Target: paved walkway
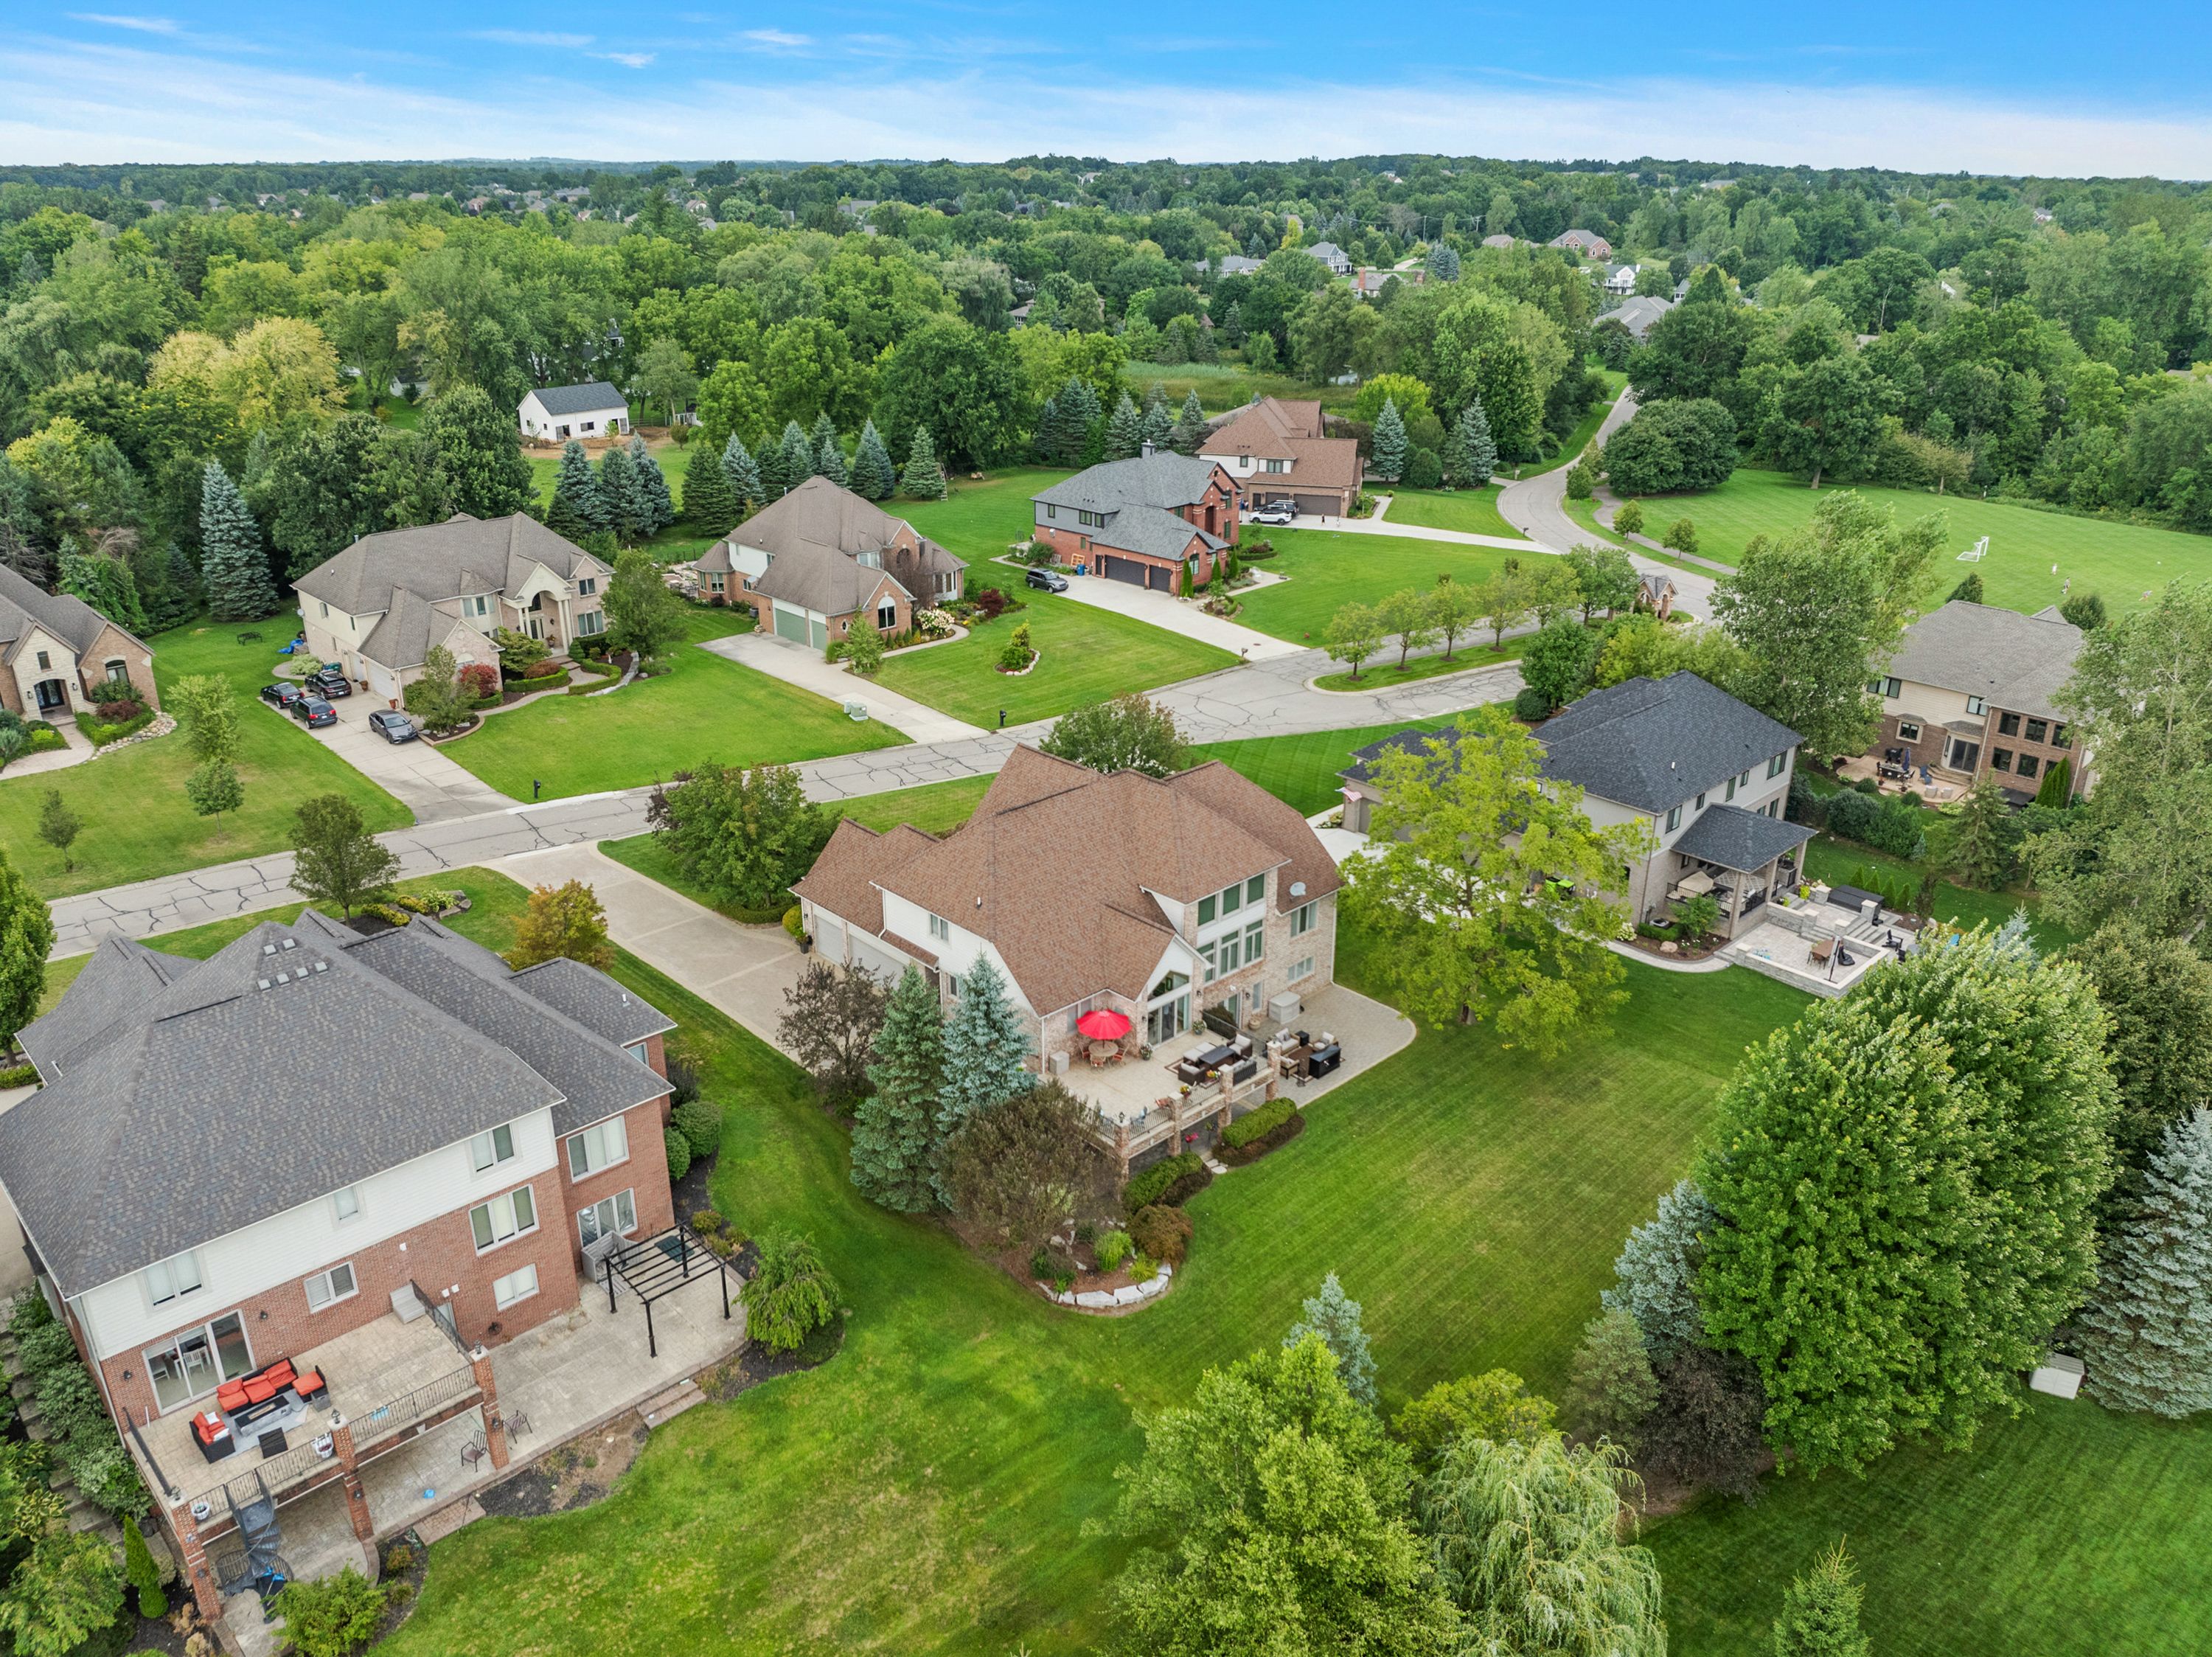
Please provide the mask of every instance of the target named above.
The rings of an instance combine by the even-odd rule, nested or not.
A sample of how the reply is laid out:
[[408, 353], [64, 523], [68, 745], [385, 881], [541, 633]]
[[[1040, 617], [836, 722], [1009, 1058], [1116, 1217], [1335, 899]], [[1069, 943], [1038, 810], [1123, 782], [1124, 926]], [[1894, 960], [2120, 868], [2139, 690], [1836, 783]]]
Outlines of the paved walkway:
[[1385, 516], [1390, 498], [1378, 496], [1375, 512], [1370, 518], [1361, 519], [1299, 515], [1289, 527], [1432, 540], [1522, 551], [1564, 550], [1540, 545], [1532, 548], [1528, 540], [1389, 521]]
[[[307, 732], [312, 738], [398, 799], [414, 813], [418, 824], [447, 821], [501, 809], [514, 802], [426, 740], [394, 745], [368, 725], [368, 716], [384, 704], [375, 698], [358, 693], [331, 704], [339, 721], [333, 726]], [[246, 716], [291, 720], [291, 716], [257, 700]]]
[[18, 758], [7, 765], [4, 774], [9, 781], [69, 768], [92, 759], [97, 750], [70, 718], [65, 717], [52, 727], [61, 734], [66, 746], [61, 749], [46, 751]]
[[872, 718], [887, 723], [917, 742], [933, 742], [980, 735], [982, 730], [873, 682], [854, 677], [841, 665], [826, 662], [818, 650], [769, 633], [750, 631], [702, 642], [702, 649], [839, 704], [855, 699], [866, 707]]

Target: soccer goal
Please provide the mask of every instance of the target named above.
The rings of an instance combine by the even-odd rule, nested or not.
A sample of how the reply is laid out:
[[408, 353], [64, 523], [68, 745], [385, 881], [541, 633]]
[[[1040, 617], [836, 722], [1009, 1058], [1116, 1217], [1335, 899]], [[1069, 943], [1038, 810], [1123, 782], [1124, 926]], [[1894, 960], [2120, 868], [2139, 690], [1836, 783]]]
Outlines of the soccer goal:
[[1989, 537], [1985, 535], [1978, 540], [1973, 545], [1957, 555], [1957, 561], [1973, 563], [1978, 563], [1983, 560], [1989, 548]]

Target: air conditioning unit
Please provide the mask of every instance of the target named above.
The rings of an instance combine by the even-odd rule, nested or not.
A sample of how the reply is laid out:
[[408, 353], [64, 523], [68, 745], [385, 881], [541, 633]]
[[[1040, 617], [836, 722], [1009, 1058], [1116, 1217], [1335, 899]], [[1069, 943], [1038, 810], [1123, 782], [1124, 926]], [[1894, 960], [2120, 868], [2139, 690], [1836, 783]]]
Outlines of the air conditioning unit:
[[1060, 1051], [1053, 1053], [1051, 1057], [1051, 1067], [1054, 1075], [1063, 1076], [1067, 1074], [1070, 1067], [1070, 1054], [1065, 1051]]

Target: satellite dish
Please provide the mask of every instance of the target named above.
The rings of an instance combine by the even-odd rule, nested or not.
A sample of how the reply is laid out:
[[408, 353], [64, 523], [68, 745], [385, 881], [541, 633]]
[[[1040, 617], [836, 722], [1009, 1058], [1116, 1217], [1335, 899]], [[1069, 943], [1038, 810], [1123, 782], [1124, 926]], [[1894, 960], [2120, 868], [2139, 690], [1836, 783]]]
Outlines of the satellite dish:
[[1304, 897], [1307, 890], [1306, 883], [1302, 881], [1293, 882], [1290, 889], [1291, 895], [1294, 897]]

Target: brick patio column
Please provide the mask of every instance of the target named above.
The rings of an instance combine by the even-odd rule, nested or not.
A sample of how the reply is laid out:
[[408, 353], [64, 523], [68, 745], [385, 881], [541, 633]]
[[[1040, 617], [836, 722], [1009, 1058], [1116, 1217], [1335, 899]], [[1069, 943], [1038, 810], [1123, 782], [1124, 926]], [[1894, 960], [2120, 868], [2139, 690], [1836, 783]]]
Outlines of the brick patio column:
[[222, 1599], [194, 1520], [187, 1505], [179, 1504], [170, 1511], [170, 1526], [179, 1544], [184, 1575], [202, 1617], [211, 1623], [222, 1614]]
[[339, 1415], [332, 1413], [330, 1429], [335, 1457], [342, 1470], [341, 1480], [350, 1523], [357, 1538], [364, 1543], [374, 1543], [374, 1527], [363, 1485], [358, 1473], [357, 1453], [350, 1425]]
[[486, 1441], [494, 1469], [503, 1469], [509, 1464], [509, 1447], [498, 1402], [497, 1386], [488, 1349], [479, 1343], [470, 1354], [474, 1380], [483, 1396], [483, 1415], [486, 1428]]

